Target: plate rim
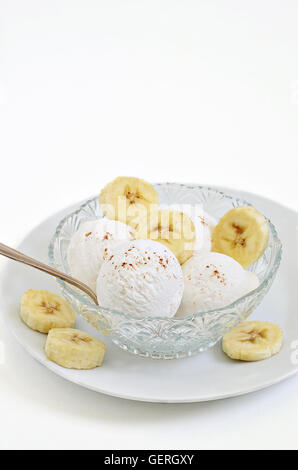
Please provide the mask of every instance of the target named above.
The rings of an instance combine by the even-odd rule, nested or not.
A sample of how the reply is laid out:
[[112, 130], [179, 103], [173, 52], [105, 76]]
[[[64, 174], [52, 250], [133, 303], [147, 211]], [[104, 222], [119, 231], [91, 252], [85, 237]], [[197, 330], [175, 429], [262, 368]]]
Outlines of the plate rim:
[[187, 398], [179, 397], [171, 399], [166, 399], [162, 397], [144, 397], [115, 393], [106, 389], [102, 389], [98, 387], [94, 387], [81, 382], [79, 380], [66, 377], [63, 373], [63, 368], [45, 358], [43, 361], [34, 350], [28, 346], [25, 342], [21, 340], [12, 325], [12, 322], [8, 322], [9, 330], [17, 341], [32, 358], [52, 372], [67, 381], [83, 388], [115, 398], [148, 403], [165, 403], [170, 404], [197, 403], [221, 400], [241, 396], [263, 390], [290, 378], [298, 373], [298, 366], [291, 371], [279, 377], [274, 381], [270, 380], [262, 384], [252, 388], [243, 390], [233, 393], [229, 393], [218, 395], [214, 394], [214, 395], [203, 396], [199, 398]]

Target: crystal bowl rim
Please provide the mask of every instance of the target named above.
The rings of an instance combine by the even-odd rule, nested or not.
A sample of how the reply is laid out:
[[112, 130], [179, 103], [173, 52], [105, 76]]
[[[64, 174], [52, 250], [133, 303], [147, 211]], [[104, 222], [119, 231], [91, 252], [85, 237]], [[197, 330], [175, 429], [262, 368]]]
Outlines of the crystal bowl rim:
[[[162, 321], [170, 324], [177, 323], [183, 323], [186, 321], [192, 321], [198, 318], [202, 318], [208, 314], [228, 312], [231, 308], [235, 308], [239, 305], [246, 299], [254, 297], [265, 288], [270, 281], [275, 275], [280, 265], [282, 254], [282, 243], [278, 236], [277, 231], [273, 223], [263, 214], [268, 223], [271, 234], [276, 245], [276, 252], [272, 267], [266, 277], [258, 287], [245, 295], [240, 297], [232, 303], [223, 307], [208, 310], [187, 316], [179, 317], [164, 317], [160, 316], [148, 317], [136, 317], [117, 310], [110, 309], [99, 305], [95, 305], [87, 296], [78, 292], [68, 283], [60, 279], [55, 278], [62, 290], [66, 290], [82, 304], [89, 308], [96, 309], [99, 315], [102, 311], [113, 315], [117, 315], [131, 321], [144, 321], [149, 322]], [[48, 247], [48, 255], [50, 264], [56, 269], [60, 267], [55, 263], [54, 250], [55, 244], [60, 235], [61, 231], [67, 220], [77, 215], [92, 202], [99, 197], [95, 196], [85, 201], [79, 208], [66, 215], [59, 223]], [[252, 206], [252, 204], [241, 198], [235, 197], [228, 194], [223, 191], [209, 186], [194, 184], [186, 184], [170, 182], [164, 183], [153, 183], [155, 187], [169, 185], [171, 186], [176, 185], [184, 189], [188, 189], [193, 190], [197, 189], [210, 191], [220, 195], [227, 199], [235, 201], [240, 205], [245, 205]]]

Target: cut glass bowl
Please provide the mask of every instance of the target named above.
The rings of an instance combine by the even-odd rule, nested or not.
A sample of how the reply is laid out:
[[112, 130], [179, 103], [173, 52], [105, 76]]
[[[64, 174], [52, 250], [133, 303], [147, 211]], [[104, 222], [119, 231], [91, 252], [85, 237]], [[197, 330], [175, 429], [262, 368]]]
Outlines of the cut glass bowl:
[[[112, 341], [122, 349], [137, 355], [159, 359], [167, 359], [180, 358], [193, 355], [215, 345], [225, 333], [248, 317], [260, 303], [272, 284], [280, 263], [282, 247], [275, 228], [272, 223], [268, 220], [270, 234], [268, 247], [262, 257], [253, 265], [249, 269], [257, 275], [260, 281], [260, 286], [231, 304], [220, 309], [212, 310], [181, 318], [165, 318], [157, 317], [136, 318], [118, 311], [111, 310], [94, 304], [88, 296], [62, 280], [56, 279], [63, 295], [77, 312], [96, 328], [111, 337]], [[155, 184], [161, 204], [182, 204], [201, 205], [206, 212], [219, 220], [228, 210], [240, 205], [250, 205], [246, 201], [230, 196], [222, 192], [208, 187], [171, 183]], [[50, 263], [57, 269], [70, 274], [67, 258], [67, 250], [71, 238], [81, 223], [91, 219], [103, 217], [102, 211], [97, 197], [89, 200], [77, 210], [64, 218], [59, 224], [49, 247], [49, 255]]]

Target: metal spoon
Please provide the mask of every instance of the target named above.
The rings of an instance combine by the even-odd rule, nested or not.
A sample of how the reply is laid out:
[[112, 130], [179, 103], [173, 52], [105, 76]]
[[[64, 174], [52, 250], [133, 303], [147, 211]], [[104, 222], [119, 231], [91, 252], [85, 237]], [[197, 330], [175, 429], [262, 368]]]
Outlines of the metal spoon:
[[20, 252], [1, 243], [0, 244], [0, 254], [14, 260], [33, 267], [39, 270], [47, 273], [57, 278], [61, 279], [78, 288], [88, 295], [92, 299], [96, 305], [98, 305], [98, 301], [96, 296], [94, 292], [85, 284], [78, 280], [64, 273], [57, 270], [52, 267], [32, 258]]

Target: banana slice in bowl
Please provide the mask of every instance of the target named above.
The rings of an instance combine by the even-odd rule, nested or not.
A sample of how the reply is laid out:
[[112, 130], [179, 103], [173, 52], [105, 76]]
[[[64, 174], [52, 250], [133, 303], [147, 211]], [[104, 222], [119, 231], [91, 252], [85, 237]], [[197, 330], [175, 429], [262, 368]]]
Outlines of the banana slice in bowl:
[[243, 361], [259, 361], [270, 357], [280, 351], [282, 344], [282, 331], [279, 326], [273, 323], [261, 321], [246, 321], [234, 328], [225, 335], [224, 336], [222, 342], [222, 349], [230, 358]]
[[105, 186], [101, 192], [99, 197], [99, 201], [102, 207], [105, 216], [110, 219], [114, 220], [118, 220], [133, 226], [133, 220], [137, 217], [149, 216], [152, 205], [158, 205], [158, 193], [151, 184], [139, 178], [133, 177], [118, 177]]
[[244, 267], [248, 267], [259, 259], [263, 254], [268, 245], [269, 237], [269, 230], [267, 222], [264, 216], [251, 206], [239, 206], [228, 211], [220, 220], [213, 231], [212, 238], [212, 251], [222, 253], [230, 256], [240, 263]]
[[162, 210], [158, 210], [151, 218], [149, 225], [148, 238], [154, 241], [157, 241], [163, 244], [173, 252], [181, 265], [187, 261], [193, 254], [196, 240], [195, 227], [190, 217], [186, 213], [164, 209]]

